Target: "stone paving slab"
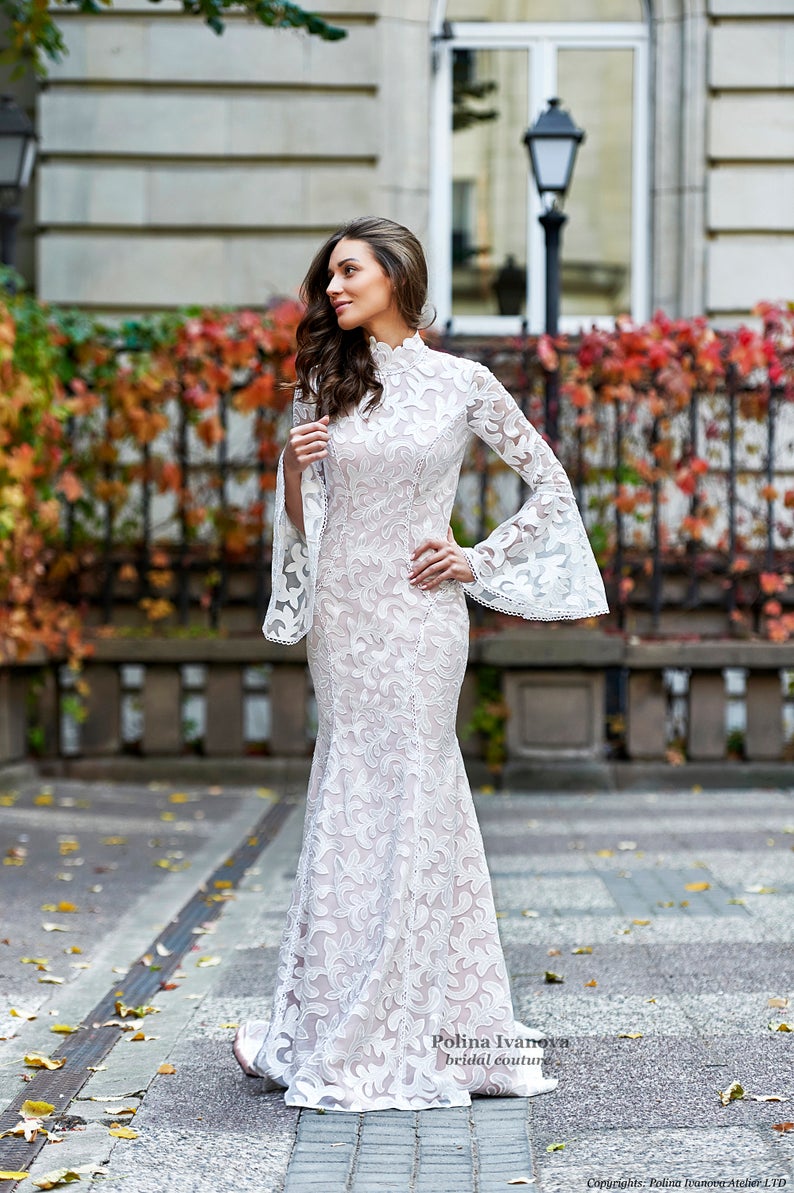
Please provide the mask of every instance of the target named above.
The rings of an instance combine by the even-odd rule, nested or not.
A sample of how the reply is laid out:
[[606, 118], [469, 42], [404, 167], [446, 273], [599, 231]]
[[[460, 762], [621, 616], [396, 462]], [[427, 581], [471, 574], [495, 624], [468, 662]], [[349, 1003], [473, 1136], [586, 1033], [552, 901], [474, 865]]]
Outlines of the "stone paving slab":
[[[476, 804], [489, 861], [517, 1017], [546, 1033], [544, 1073], [560, 1078], [557, 1090], [531, 1099], [473, 1097], [471, 1107], [419, 1112], [319, 1113], [285, 1106], [282, 1092], [263, 1093], [261, 1082], [243, 1077], [231, 1054], [232, 1023], [269, 1014], [277, 952], [301, 841], [304, 806], [299, 801], [278, 836], [247, 875], [212, 932], [186, 956], [178, 989], [156, 998], [161, 1010], [145, 1024], [159, 1039], [136, 1045], [121, 1040], [70, 1109], [78, 1123], [60, 1145], [46, 1146], [34, 1168], [38, 1173], [64, 1161], [106, 1163], [109, 1172], [91, 1186], [140, 1193], [174, 1189], [212, 1193], [507, 1193], [522, 1176], [537, 1193], [577, 1193], [600, 1181], [660, 1181], [713, 1180], [794, 1180], [794, 1134], [775, 1133], [774, 1123], [794, 1119], [794, 1063], [791, 1034], [769, 1031], [769, 1021], [794, 1018], [792, 866], [794, 799], [789, 791], [754, 792], [536, 796], [508, 793], [477, 796]], [[107, 1135], [113, 1095], [139, 1107], [132, 1121], [139, 1138], [117, 1141]], [[784, 1103], [741, 1101], [722, 1107], [717, 1091], [738, 1079], [750, 1093], [781, 1095]], [[709, 892], [683, 894], [674, 909], [657, 906], [660, 882], [672, 898], [682, 880], [709, 882]], [[213, 968], [197, 968], [196, 956], [211, 953], [220, 959]], [[772, 996], [789, 999], [788, 1009], [768, 1008]], [[545, 983], [546, 969], [563, 974], [564, 983]], [[726, 914], [723, 896], [745, 899]], [[156, 1075], [164, 1060], [176, 1068], [174, 1075]], [[775, 893], [752, 894], [752, 885], [769, 885]]]

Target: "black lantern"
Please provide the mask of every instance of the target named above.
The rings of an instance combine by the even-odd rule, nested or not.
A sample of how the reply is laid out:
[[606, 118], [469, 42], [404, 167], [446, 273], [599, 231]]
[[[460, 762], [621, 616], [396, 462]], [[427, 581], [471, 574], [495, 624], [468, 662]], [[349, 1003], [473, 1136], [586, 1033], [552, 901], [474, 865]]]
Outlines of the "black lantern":
[[568, 113], [561, 108], [559, 97], [548, 100], [549, 106], [538, 118], [532, 127], [528, 129], [524, 137], [537, 187], [542, 199], [550, 191], [562, 200], [569, 187], [579, 144], [584, 140], [585, 133], [575, 125]]
[[[551, 98], [548, 107], [525, 134], [523, 140], [528, 150], [532, 169], [544, 209], [539, 218], [545, 237], [545, 277], [546, 295], [545, 328], [547, 335], [556, 336], [558, 332], [560, 301], [560, 246], [562, 230], [567, 218], [560, 208], [570, 184], [577, 151], [586, 134], [574, 124], [568, 113], [561, 109], [559, 98]], [[556, 370], [546, 374], [545, 415], [546, 433], [553, 448], [558, 439], [558, 376]], [[548, 194], [553, 196], [549, 204], [545, 201]]]
[[0, 195], [3, 201], [0, 207], [0, 255], [4, 264], [13, 266], [16, 229], [21, 213], [17, 205], [22, 192], [29, 184], [35, 160], [37, 138], [31, 121], [16, 103], [12, 96], [5, 94], [0, 97]]

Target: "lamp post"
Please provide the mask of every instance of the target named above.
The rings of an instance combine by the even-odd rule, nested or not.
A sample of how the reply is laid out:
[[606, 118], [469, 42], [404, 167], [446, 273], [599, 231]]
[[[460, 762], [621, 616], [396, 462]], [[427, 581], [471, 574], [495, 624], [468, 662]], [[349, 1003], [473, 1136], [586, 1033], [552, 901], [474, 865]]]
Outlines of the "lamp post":
[[[577, 151], [586, 134], [575, 125], [568, 113], [562, 109], [558, 97], [548, 100], [549, 106], [526, 132], [523, 139], [528, 151], [532, 170], [544, 209], [539, 218], [545, 238], [545, 332], [554, 337], [558, 332], [560, 301], [560, 245], [563, 226], [568, 220], [561, 207], [570, 184]], [[547, 374], [545, 402], [546, 431], [552, 446], [556, 446], [558, 438], [558, 375], [556, 370]]]
[[32, 123], [10, 95], [4, 93], [0, 98], [0, 258], [5, 266], [14, 267], [16, 231], [21, 215], [19, 204], [21, 194], [29, 184], [35, 159], [37, 138]]

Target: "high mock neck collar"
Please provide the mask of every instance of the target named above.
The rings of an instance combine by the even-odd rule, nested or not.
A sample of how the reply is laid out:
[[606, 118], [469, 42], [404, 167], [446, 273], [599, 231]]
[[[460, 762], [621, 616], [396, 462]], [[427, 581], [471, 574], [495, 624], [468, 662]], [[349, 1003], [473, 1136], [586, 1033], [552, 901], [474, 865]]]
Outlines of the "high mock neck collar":
[[374, 336], [369, 337], [369, 346], [377, 372], [381, 377], [390, 376], [404, 372], [418, 362], [427, 353], [427, 346], [417, 331], [394, 348], [383, 342], [376, 340]]

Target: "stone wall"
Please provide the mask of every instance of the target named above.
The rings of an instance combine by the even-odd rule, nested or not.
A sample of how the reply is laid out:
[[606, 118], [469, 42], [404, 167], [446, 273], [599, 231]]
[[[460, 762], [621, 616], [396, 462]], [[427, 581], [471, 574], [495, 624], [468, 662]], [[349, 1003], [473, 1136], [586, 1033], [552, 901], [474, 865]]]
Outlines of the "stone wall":
[[37, 287], [41, 298], [60, 304], [120, 313], [194, 304], [254, 305], [273, 295], [293, 292], [321, 238], [350, 217], [376, 211], [424, 229], [427, 218], [427, 11], [422, 0], [349, 0], [339, 16], [324, 2], [312, 8], [349, 31], [345, 41], [330, 43], [297, 31], [267, 29], [233, 15], [219, 38], [197, 18], [183, 15], [175, 0], [153, 5], [142, 0], [123, 0], [97, 17], [58, 11], [70, 53], [39, 94], [38, 248]]

